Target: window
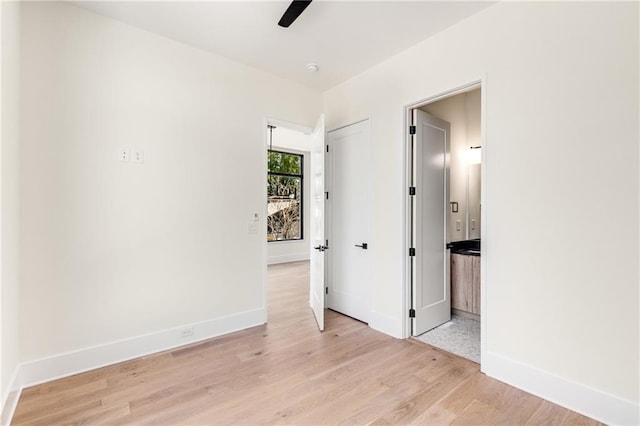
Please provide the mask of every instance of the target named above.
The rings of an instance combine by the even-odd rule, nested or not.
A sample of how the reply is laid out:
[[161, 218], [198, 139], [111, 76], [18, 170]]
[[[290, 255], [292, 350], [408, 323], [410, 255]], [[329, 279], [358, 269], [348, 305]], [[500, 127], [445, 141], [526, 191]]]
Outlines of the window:
[[268, 150], [267, 204], [267, 241], [301, 240], [303, 236], [303, 208], [302, 204], [303, 180], [303, 155], [277, 151]]

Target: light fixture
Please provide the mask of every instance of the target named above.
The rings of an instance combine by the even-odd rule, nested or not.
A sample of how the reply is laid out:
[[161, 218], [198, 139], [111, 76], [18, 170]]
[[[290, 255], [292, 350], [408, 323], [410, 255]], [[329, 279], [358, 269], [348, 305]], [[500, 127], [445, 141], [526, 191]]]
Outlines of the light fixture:
[[317, 64], [313, 63], [308, 63], [310, 64], [307, 64], [306, 68], [308, 72], [313, 73], [319, 71], [319, 67]]
[[468, 164], [472, 165], [473, 164], [481, 164], [481, 146], [473, 146], [469, 148], [468, 155]]
[[270, 133], [269, 138], [269, 151], [273, 150], [272, 149], [272, 133], [274, 128], [275, 130], [276, 126], [271, 125], [267, 125], [268, 128]]

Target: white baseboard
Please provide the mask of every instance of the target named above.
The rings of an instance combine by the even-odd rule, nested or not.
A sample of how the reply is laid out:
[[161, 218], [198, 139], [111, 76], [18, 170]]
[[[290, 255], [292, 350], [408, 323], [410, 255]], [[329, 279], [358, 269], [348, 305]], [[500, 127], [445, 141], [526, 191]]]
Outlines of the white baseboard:
[[308, 260], [310, 259], [308, 251], [307, 253], [298, 253], [285, 255], [273, 256], [269, 256], [267, 260], [268, 265], [284, 263], [299, 261]]
[[[266, 323], [266, 310], [262, 308], [197, 323], [183, 325], [183, 326], [132, 338], [83, 349], [25, 363], [20, 366], [19, 377], [19, 388], [27, 387], [124, 361], [178, 347]], [[193, 326], [193, 335], [186, 337], [182, 337], [182, 331]]]
[[617, 425], [640, 425], [640, 405], [636, 402], [628, 401], [592, 388], [567, 380], [563, 378], [535, 368], [503, 357], [488, 351], [482, 359], [482, 371], [489, 376], [530, 393], [606, 424]]
[[3, 398], [1, 407], [0, 425], [7, 426], [11, 423], [22, 389], [19, 384], [19, 365], [13, 373], [8, 392]]
[[373, 311], [371, 311], [370, 317], [368, 325], [375, 330], [399, 339], [403, 338], [402, 322], [397, 318], [388, 315]]

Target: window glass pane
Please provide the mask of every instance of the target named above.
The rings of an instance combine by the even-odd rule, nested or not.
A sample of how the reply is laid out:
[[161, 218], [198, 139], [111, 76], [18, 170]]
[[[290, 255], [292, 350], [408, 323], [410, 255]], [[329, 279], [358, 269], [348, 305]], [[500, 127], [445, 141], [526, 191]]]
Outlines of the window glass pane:
[[301, 203], [302, 195], [302, 179], [299, 177], [292, 177], [273, 175], [269, 175], [267, 183], [268, 200], [267, 213], [267, 237], [268, 241], [272, 241], [298, 239], [302, 239], [302, 207]]
[[300, 155], [274, 151], [268, 151], [268, 168], [269, 172], [297, 175], [302, 175], [302, 156]]

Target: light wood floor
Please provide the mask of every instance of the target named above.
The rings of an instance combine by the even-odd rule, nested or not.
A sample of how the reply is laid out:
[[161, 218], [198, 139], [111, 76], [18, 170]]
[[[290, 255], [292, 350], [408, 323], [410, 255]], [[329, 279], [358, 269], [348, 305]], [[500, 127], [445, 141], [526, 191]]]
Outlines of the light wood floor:
[[230, 424], [374, 424], [475, 425], [499, 424], [592, 425], [596, 422], [480, 374], [477, 364], [413, 340], [398, 340], [372, 330], [362, 323], [330, 311], [326, 315], [326, 330], [322, 333], [317, 331], [308, 303], [308, 262], [299, 262], [269, 267], [269, 324], [227, 335], [198, 344], [122, 363], [23, 390], [12, 424], [159, 424], [163, 425]]

